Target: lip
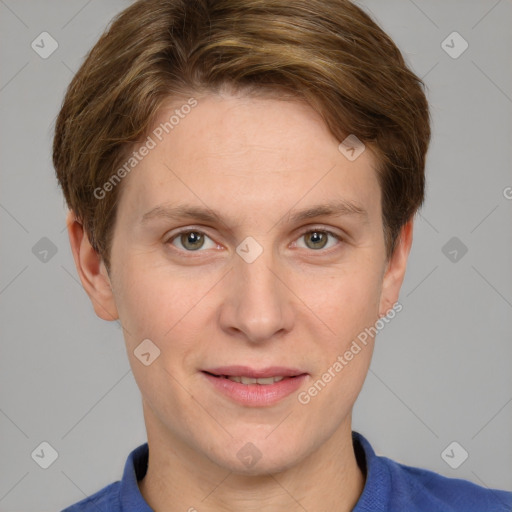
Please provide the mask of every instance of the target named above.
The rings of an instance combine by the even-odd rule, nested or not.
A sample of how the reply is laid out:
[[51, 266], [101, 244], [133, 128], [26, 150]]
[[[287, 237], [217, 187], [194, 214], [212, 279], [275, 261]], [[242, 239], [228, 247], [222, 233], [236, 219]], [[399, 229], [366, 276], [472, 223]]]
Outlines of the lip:
[[[216, 391], [241, 405], [252, 407], [262, 407], [274, 405], [296, 391], [304, 382], [308, 374], [298, 369], [281, 367], [272, 367], [256, 369], [245, 366], [227, 366], [208, 369], [201, 372]], [[264, 378], [280, 376], [286, 377], [281, 381], [266, 385], [256, 384], [245, 384], [234, 382], [222, 376], [244, 376], [254, 378]]]

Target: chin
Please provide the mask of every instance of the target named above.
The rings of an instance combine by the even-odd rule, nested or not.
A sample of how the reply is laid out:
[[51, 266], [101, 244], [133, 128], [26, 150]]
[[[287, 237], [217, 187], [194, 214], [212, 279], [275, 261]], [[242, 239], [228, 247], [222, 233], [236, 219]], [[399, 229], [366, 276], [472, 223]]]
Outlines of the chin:
[[210, 459], [217, 464], [232, 472], [240, 475], [253, 476], [262, 476], [282, 472], [297, 464], [301, 459], [302, 447], [292, 442], [288, 442], [286, 446], [281, 442], [270, 442], [264, 439], [252, 441], [249, 441], [250, 435], [232, 442], [227, 446], [224, 453], [214, 453], [210, 455]]

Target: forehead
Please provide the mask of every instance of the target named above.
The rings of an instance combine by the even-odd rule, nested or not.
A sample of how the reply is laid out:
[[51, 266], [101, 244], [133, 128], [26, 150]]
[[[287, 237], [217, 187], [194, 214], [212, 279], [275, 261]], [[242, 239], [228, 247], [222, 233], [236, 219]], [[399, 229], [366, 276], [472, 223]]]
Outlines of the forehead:
[[353, 162], [338, 150], [339, 142], [329, 131], [318, 114], [305, 103], [297, 101], [245, 96], [213, 95], [194, 97], [195, 106], [188, 108], [193, 103], [186, 98], [169, 102], [159, 113], [149, 134], [151, 149], [124, 180], [120, 207], [132, 222], [136, 222], [152, 208], [164, 205], [184, 203], [224, 210], [240, 219], [257, 211], [261, 217], [271, 208], [274, 217], [277, 209], [289, 210], [295, 205], [302, 207], [332, 199], [339, 199], [366, 208], [370, 216], [374, 213], [380, 216], [380, 192], [374, 168], [375, 160], [370, 151], [365, 151]]

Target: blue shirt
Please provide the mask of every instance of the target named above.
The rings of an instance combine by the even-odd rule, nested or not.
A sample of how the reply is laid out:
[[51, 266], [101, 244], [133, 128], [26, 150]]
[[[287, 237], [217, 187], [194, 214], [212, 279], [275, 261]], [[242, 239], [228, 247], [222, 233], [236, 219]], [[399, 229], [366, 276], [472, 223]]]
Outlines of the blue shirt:
[[[376, 455], [368, 441], [359, 433], [353, 431], [353, 442], [358, 463], [366, 477], [365, 486], [353, 512], [512, 512], [512, 492], [489, 489], [477, 485], [465, 480], [445, 477], [433, 472], [400, 464], [388, 458]], [[153, 512], [139, 491], [137, 481], [143, 478], [147, 470], [148, 454], [148, 444], [145, 443], [131, 452], [126, 462], [122, 479], [109, 485], [93, 495], [67, 508], [63, 512]]]

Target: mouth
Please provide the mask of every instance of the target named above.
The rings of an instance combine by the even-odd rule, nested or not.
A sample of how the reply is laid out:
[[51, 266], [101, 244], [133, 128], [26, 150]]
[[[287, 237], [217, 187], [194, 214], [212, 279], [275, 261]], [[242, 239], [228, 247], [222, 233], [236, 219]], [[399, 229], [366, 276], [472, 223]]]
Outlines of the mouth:
[[202, 372], [215, 390], [234, 401], [246, 406], [268, 406], [276, 403], [298, 389], [309, 374], [298, 369], [281, 367], [271, 367], [260, 369], [256, 369], [244, 366], [230, 366], [204, 370]]
[[270, 385], [283, 380], [284, 379], [296, 378], [298, 376], [292, 376], [288, 377], [282, 376], [276, 376], [261, 378], [255, 378], [247, 376], [241, 375], [240, 376], [234, 375], [219, 375], [213, 374], [209, 372], [204, 372], [212, 376], [223, 379], [228, 379], [228, 380], [246, 385], [253, 384], [266, 385]]

